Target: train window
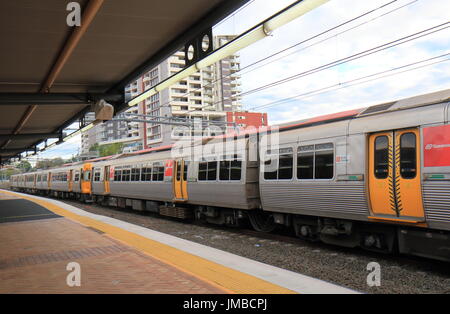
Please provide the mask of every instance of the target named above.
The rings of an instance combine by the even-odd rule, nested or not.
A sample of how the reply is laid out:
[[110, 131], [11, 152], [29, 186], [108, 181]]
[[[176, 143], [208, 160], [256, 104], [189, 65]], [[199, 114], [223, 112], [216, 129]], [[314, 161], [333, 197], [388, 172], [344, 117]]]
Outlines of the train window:
[[152, 177], [153, 181], [163, 181], [164, 179], [164, 167], [162, 166], [155, 166], [154, 164], [153, 169], [153, 173]]
[[120, 170], [115, 170], [114, 173], [114, 181], [121, 181], [122, 171]]
[[402, 178], [407, 179], [412, 179], [416, 177], [417, 166], [416, 157], [416, 135], [413, 133], [405, 133], [401, 135], [400, 142], [400, 173]]
[[326, 150], [324, 151], [316, 151], [315, 154], [315, 179], [329, 179], [333, 178], [334, 174], [334, 154], [333, 150]]
[[240, 160], [233, 160], [232, 162], [231, 160], [230, 175], [230, 180], [234, 180], [238, 181], [241, 180], [242, 166], [242, 161]]
[[211, 181], [215, 181], [217, 178], [218, 166], [218, 162], [216, 161], [207, 161], [209, 162], [204, 161], [199, 163], [198, 178], [199, 181], [204, 181], [206, 180]]
[[[264, 173], [264, 179], [269, 180], [279, 180], [292, 179], [293, 171], [293, 148], [283, 148], [278, 150], [278, 156], [274, 156], [272, 152], [268, 151], [268, 155], [271, 155], [271, 159], [270, 159], [265, 162]], [[275, 161], [275, 165], [273, 164]]]
[[298, 147], [297, 164], [297, 178], [302, 180], [313, 179], [332, 179], [334, 176], [334, 147], [333, 143], [320, 143], [322, 144], [308, 145]]
[[217, 161], [211, 161], [209, 162], [208, 163], [207, 180], [209, 181], [213, 181], [217, 179]]
[[374, 154], [374, 160], [375, 166], [374, 164], [375, 177], [379, 179], [385, 179], [388, 177], [389, 157], [389, 151], [388, 147], [389, 145], [389, 141], [387, 136], [377, 136], [374, 145], [375, 145]]
[[[79, 180], [79, 173], [77, 173], [79, 172], [75, 173], [74, 180], [76, 182], [80, 181]], [[44, 181], [46, 181], [45, 179]]]
[[141, 169], [139, 168], [132, 168], [131, 171], [131, 181], [140, 181], [140, 173]]
[[297, 159], [297, 178], [300, 179], [313, 179], [314, 177], [314, 152], [300, 152], [300, 148], [299, 146], [299, 151]]
[[141, 173], [141, 181], [151, 181], [152, 177], [152, 168], [150, 167], [143, 167]]
[[231, 161], [220, 161], [219, 166], [219, 179], [222, 180], [228, 180], [230, 179], [230, 175]]
[[199, 181], [203, 181], [207, 179], [207, 162], [200, 162], [199, 164], [198, 179]]
[[[274, 165], [271, 164], [275, 162], [278, 163], [278, 159], [276, 158], [277, 159], [270, 159], [265, 161], [264, 168], [264, 179], [269, 180], [276, 180], [277, 178], [277, 170]], [[272, 169], [274, 170], [272, 171], [268, 171]], [[273, 158], [273, 156], [271, 157]]]
[[97, 171], [97, 169], [94, 173], [94, 180], [95, 182], [99, 182], [100, 180], [100, 171]]
[[219, 180], [225, 181], [234, 180], [232, 181], [237, 181], [241, 179], [241, 175], [242, 161], [241, 161], [239, 156], [237, 155], [233, 155], [235, 156], [224, 156], [222, 161], [219, 162]]
[[282, 148], [284, 149], [280, 149], [278, 173], [278, 179], [292, 179], [293, 171], [293, 149], [291, 148]]
[[123, 169], [122, 172], [122, 181], [130, 181], [130, 177], [131, 171], [130, 169]]

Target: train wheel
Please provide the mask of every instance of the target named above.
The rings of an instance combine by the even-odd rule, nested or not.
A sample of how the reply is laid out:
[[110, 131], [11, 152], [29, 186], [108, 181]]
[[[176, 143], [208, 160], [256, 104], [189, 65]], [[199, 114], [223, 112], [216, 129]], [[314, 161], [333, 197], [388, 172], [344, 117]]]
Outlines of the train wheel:
[[275, 223], [273, 215], [270, 213], [263, 212], [259, 211], [252, 211], [248, 212], [249, 219], [252, 226], [256, 231], [268, 233], [273, 231], [277, 228], [277, 224]]

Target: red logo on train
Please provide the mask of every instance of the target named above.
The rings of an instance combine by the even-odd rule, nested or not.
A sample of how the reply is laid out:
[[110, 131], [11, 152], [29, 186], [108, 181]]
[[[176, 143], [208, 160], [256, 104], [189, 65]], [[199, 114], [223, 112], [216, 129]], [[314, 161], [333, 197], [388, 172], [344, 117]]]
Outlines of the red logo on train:
[[164, 176], [167, 177], [171, 177], [173, 174], [173, 164], [174, 164], [173, 160], [166, 160], [165, 165], [165, 169]]
[[444, 125], [442, 126], [429, 127], [423, 129], [423, 136], [424, 158], [424, 167], [441, 167], [450, 166], [450, 125]]

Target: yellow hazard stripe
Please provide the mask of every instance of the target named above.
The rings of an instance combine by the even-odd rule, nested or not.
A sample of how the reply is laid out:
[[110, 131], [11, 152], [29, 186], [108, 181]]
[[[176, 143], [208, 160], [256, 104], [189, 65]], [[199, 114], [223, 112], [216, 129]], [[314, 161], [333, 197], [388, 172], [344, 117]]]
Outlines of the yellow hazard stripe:
[[[37, 199], [33, 197], [20, 195], [20, 197], [29, 200], [42, 206], [57, 214], [78, 222], [86, 226], [95, 228], [114, 238], [131, 246], [157, 259], [199, 279], [222, 289], [224, 292], [242, 294], [294, 294], [295, 292], [250, 275], [224, 266], [194, 255], [125, 230], [96, 220], [88, 217], [77, 215], [50, 202]], [[17, 194], [5, 191], [0, 191], [3, 193], [17, 196]]]

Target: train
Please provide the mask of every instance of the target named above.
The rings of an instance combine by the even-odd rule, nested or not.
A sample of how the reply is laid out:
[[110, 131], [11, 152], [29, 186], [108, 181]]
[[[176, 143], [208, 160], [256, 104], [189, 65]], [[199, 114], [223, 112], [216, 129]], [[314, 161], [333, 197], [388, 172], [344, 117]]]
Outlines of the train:
[[[181, 219], [201, 220], [214, 224], [236, 226], [247, 223], [259, 232], [270, 232], [283, 228], [291, 230], [297, 237], [347, 247], [358, 247], [377, 252], [407, 254], [450, 262], [450, 89], [428, 94], [290, 123], [278, 126], [193, 139], [181, 149], [174, 144], [69, 164], [56, 168], [15, 175], [10, 178], [11, 190], [61, 198], [73, 198], [86, 202], [150, 212]], [[194, 151], [202, 151], [201, 155], [194, 158]]]

